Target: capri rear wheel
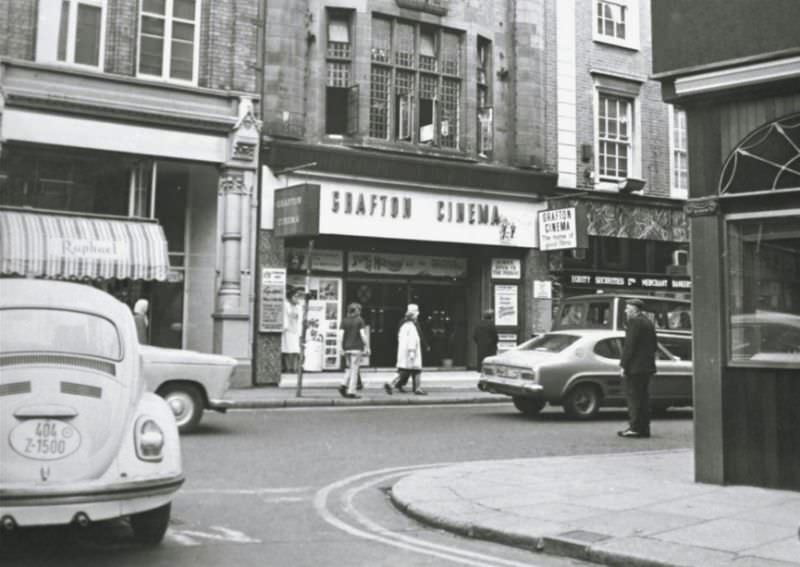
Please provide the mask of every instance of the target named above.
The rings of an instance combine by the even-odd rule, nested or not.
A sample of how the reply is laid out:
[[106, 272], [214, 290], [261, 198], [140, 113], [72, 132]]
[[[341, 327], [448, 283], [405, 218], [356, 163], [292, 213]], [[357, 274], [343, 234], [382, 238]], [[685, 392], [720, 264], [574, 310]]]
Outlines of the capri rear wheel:
[[167, 402], [174, 415], [180, 432], [189, 432], [196, 428], [201, 419], [203, 410], [202, 396], [197, 387], [191, 384], [172, 384], [162, 389], [159, 393]]

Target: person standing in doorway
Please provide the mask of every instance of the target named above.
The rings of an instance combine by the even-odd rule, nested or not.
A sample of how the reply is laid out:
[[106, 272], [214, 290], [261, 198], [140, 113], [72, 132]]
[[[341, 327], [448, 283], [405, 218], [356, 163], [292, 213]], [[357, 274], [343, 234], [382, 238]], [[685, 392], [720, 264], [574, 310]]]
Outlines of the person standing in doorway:
[[137, 300], [134, 305], [133, 311], [138, 340], [139, 344], [149, 344], [149, 319], [147, 314], [149, 307], [149, 300], [141, 298]]
[[297, 288], [290, 288], [284, 308], [284, 315], [283, 330], [281, 340], [282, 366], [283, 372], [294, 373], [299, 371], [300, 337], [302, 324], [302, 301], [304, 297], [304, 293], [303, 289]]
[[650, 438], [649, 382], [656, 371], [655, 361], [657, 342], [654, 325], [642, 311], [644, 304], [640, 299], [627, 300], [625, 310], [627, 325], [624, 345], [620, 363], [622, 374], [624, 378], [629, 418], [629, 428], [618, 432], [619, 437], [632, 438]]
[[384, 390], [391, 395], [393, 387], [401, 391], [404, 384], [411, 378], [412, 382], [413, 393], [417, 395], [428, 395], [421, 387], [422, 352], [423, 346], [422, 336], [418, 325], [419, 307], [415, 304], [409, 304], [403, 322], [400, 326], [398, 333], [397, 368], [397, 376], [391, 383], [384, 383]]
[[480, 371], [483, 359], [489, 356], [497, 354], [498, 337], [497, 330], [493, 321], [494, 317], [494, 311], [490, 309], [484, 311], [482, 320], [477, 324], [473, 334], [473, 339], [476, 345], [477, 351], [477, 365], [478, 371]]
[[348, 305], [346, 317], [342, 321], [340, 327], [340, 351], [344, 355], [346, 366], [344, 383], [339, 386], [339, 393], [346, 398], [360, 398], [356, 393], [359, 372], [362, 356], [369, 355], [367, 331], [365, 323], [361, 316], [361, 305], [357, 303], [352, 303]]

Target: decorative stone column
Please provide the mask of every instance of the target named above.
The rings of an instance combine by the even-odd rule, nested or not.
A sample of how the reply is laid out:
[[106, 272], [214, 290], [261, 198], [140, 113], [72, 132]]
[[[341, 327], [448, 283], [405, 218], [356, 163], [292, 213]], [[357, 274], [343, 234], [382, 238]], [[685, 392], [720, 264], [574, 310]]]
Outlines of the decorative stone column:
[[261, 124], [255, 117], [252, 100], [242, 96], [239, 105], [239, 117], [229, 136], [228, 159], [220, 168], [218, 191], [218, 228], [220, 251], [214, 319], [214, 351], [236, 358], [239, 362], [233, 382], [238, 385], [251, 384], [253, 325], [255, 297], [252, 272], [254, 260], [254, 232], [256, 228], [258, 164], [260, 130]]

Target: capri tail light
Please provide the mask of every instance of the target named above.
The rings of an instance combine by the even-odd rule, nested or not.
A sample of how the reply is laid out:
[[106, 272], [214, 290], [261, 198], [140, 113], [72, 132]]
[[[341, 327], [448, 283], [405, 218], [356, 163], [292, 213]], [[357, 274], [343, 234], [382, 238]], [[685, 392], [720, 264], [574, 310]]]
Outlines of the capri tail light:
[[143, 416], [136, 421], [134, 439], [136, 451], [138, 458], [144, 461], [157, 462], [163, 460], [163, 450], [165, 442], [164, 434], [160, 426], [151, 417]]

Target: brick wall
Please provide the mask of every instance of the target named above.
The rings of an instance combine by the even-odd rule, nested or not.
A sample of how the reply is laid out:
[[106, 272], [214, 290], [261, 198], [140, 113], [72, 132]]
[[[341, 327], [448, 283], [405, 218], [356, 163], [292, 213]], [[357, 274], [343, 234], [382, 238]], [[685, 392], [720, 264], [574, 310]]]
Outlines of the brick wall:
[[[202, 3], [199, 60], [199, 86], [211, 88], [255, 92], [257, 87], [256, 72], [258, 21], [258, 2], [243, 0], [207, 0]], [[135, 77], [136, 69], [139, 0], [109, 0], [106, 9], [106, 37], [104, 70], [108, 73]], [[9, 2], [0, 2], [0, 56], [31, 60], [35, 60], [36, 30], [38, 0], [13, 0]]]
[[639, 98], [641, 134], [641, 174], [646, 182], [644, 193], [659, 196], [669, 196], [669, 139], [667, 106], [662, 102], [659, 82], [646, 80], [651, 71], [650, 0], [640, 0], [640, 49], [636, 51], [595, 42], [592, 38], [593, 21], [592, 16], [592, 0], [576, 0], [576, 41], [578, 45], [576, 61], [577, 99], [577, 130], [578, 188], [592, 189], [583, 174], [584, 165], [580, 161], [580, 145], [593, 144], [594, 128], [593, 106], [594, 86], [591, 71], [607, 71], [612, 74], [636, 77], [643, 80]]

